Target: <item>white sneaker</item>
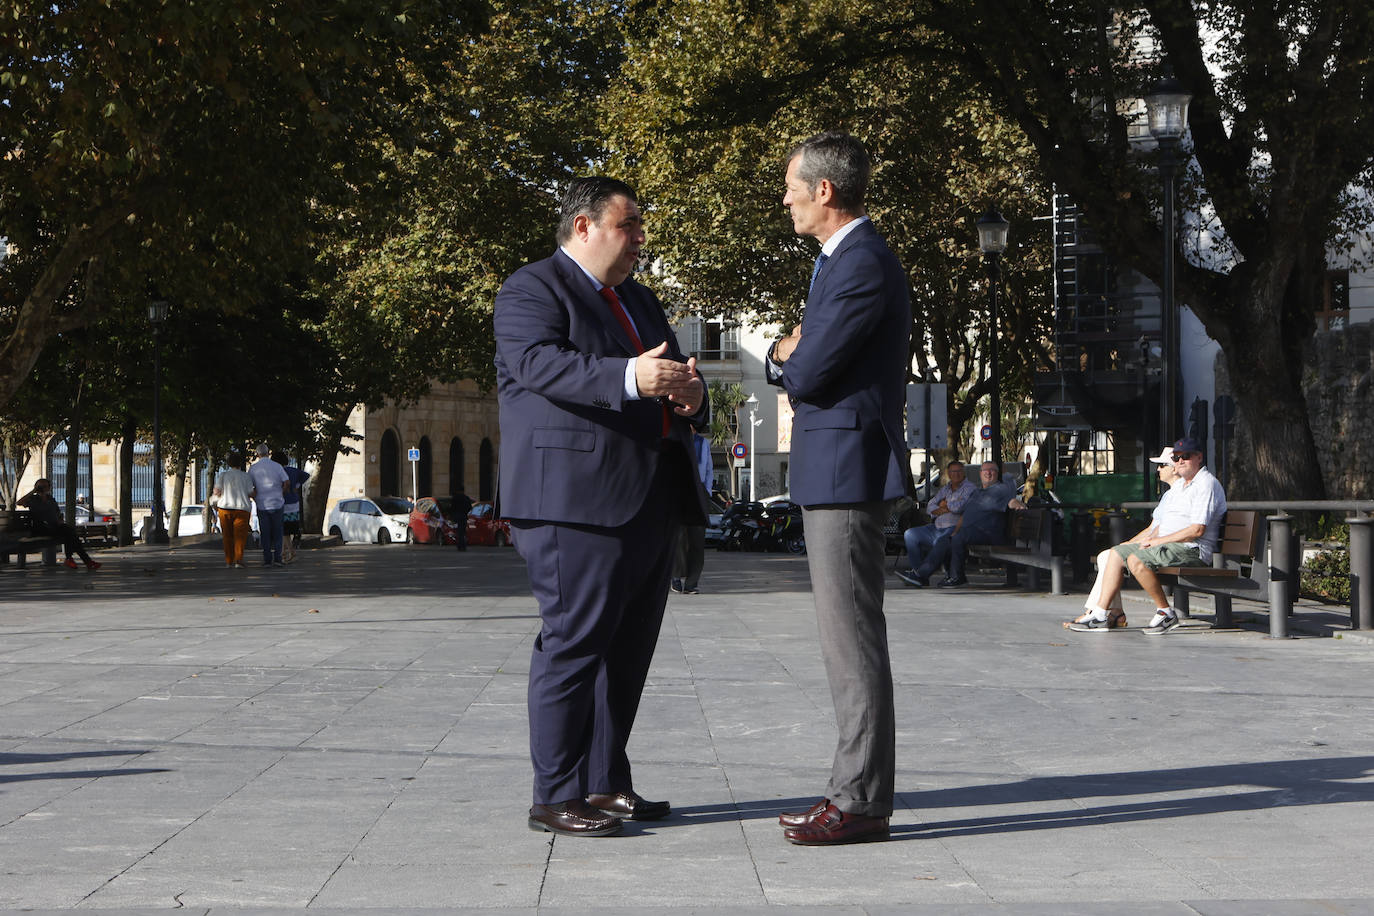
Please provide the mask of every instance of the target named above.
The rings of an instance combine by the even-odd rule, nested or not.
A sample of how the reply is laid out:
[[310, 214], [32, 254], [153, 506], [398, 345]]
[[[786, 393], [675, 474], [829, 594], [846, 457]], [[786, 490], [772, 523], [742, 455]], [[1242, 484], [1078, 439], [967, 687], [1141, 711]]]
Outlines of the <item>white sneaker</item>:
[[1162, 611], [1157, 611], [1150, 623], [1143, 631], [1146, 635], [1158, 636], [1179, 625], [1179, 619], [1175, 614]]

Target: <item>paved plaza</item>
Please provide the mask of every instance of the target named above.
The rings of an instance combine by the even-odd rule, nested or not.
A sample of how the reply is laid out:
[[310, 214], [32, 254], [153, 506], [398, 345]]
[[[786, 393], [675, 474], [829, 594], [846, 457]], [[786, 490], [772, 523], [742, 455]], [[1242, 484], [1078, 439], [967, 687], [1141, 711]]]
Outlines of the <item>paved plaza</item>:
[[[834, 848], [792, 847], [782, 839], [777, 812], [810, 804], [824, 787], [835, 737], [803, 557], [709, 553], [700, 596], [672, 596], [631, 749], [641, 793], [673, 801], [673, 816], [605, 839], [561, 839], [527, 829], [526, 674], [538, 616], [513, 550], [361, 545], [310, 550], [288, 569], [225, 570], [215, 545], [107, 550], [100, 572], [0, 566], [0, 912], [63, 910], [116, 913], [279, 914], [306, 908], [326, 912], [958, 914], [1359, 914], [1374, 915], [1374, 645], [1362, 638], [1269, 640], [1263, 612], [1248, 631], [1076, 634], [1059, 627], [1082, 600], [1004, 588], [991, 576], [964, 590], [911, 590], [889, 574], [888, 611], [898, 710], [898, 802], [890, 842]], [[1337, 633], [1345, 610], [1303, 609], [1303, 621]], [[1127, 601], [1133, 624], [1146, 623], [1145, 605]]]

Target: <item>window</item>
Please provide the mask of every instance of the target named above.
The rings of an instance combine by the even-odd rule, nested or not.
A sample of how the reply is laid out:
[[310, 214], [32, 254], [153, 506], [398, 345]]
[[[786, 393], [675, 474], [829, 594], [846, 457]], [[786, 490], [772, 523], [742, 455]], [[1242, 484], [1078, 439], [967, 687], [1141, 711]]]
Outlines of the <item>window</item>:
[[1339, 330], [1347, 327], [1349, 316], [1349, 270], [1333, 270], [1326, 272], [1323, 287], [1323, 297], [1322, 308], [1316, 313], [1317, 331]]
[[696, 320], [690, 326], [690, 354], [700, 360], [739, 359], [738, 328], [718, 321]]

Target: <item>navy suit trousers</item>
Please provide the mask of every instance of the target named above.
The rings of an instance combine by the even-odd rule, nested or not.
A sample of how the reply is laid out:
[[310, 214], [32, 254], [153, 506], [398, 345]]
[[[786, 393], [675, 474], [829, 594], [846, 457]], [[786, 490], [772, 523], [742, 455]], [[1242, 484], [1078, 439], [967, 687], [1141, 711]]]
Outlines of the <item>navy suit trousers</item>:
[[596, 794], [634, 789], [626, 748], [659, 633], [668, 591], [685, 461], [681, 448], [666, 443], [650, 491], [639, 511], [626, 525], [615, 528], [530, 521], [512, 521], [513, 542], [525, 561], [543, 622], [531, 658], [528, 697], [534, 804], [555, 804]]

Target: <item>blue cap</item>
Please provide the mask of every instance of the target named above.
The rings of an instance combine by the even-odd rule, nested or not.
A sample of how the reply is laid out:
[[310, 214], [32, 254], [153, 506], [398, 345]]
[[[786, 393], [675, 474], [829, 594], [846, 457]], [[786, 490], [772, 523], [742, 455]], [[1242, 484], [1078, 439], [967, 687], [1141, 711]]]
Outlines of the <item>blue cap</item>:
[[1204, 449], [1196, 439], [1189, 437], [1185, 437], [1176, 441], [1173, 446], [1173, 451], [1203, 453]]

